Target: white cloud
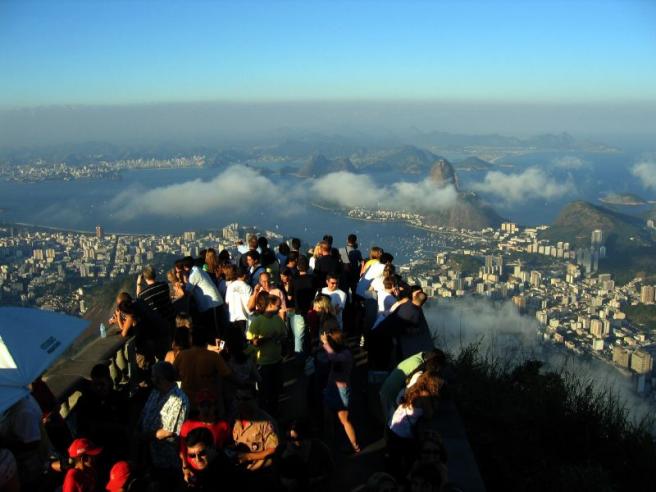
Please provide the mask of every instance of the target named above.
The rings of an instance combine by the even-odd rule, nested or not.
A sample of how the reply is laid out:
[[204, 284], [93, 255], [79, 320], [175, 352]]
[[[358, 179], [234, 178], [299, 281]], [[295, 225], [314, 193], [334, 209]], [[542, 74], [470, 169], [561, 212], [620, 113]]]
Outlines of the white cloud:
[[438, 187], [429, 180], [418, 182], [401, 182], [388, 186], [379, 185], [366, 175], [360, 175], [342, 171], [329, 174], [313, 182], [309, 188], [312, 199], [318, 199], [342, 207], [379, 208], [389, 210], [403, 210], [424, 212], [448, 209], [456, 204], [457, 192], [453, 186]]
[[321, 178], [306, 180], [294, 185], [286, 185], [274, 182], [251, 168], [237, 164], [225, 170], [209, 181], [193, 180], [148, 190], [134, 186], [116, 197], [109, 204], [117, 218], [129, 220], [142, 216], [168, 216], [189, 217], [198, 216], [211, 212], [236, 212], [251, 208], [275, 206], [278, 211], [298, 209], [287, 205], [312, 201], [328, 203], [342, 207], [384, 208], [390, 210], [415, 210], [420, 211], [442, 210], [455, 204], [457, 193], [453, 187], [438, 188], [428, 180], [418, 183], [402, 182], [387, 186], [378, 185], [370, 176], [345, 172], [331, 173]]
[[395, 209], [409, 209], [420, 211], [429, 211], [444, 210], [450, 208], [455, 205], [458, 193], [453, 185], [438, 187], [427, 179], [417, 183], [405, 182], [396, 183], [393, 187], [393, 197], [392, 202]]
[[434, 301], [428, 304], [425, 313], [435, 341], [437, 345], [457, 354], [462, 349], [472, 344], [479, 344], [482, 352], [511, 361], [520, 361], [535, 356], [534, 352], [538, 344], [538, 324], [535, 318], [520, 315], [515, 305], [510, 302], [496, 304], [484, 299], [467, 298], [444, 301]]
[[343, 171], [331, 173], [318, 179], [311, 183], [309, 187], [311, 199], [318, 199], [342, 207], [355, 207], [372, 208], [381, 205], [385, 199], [386, 194], [384, 189], [376, 184], [369, 176], [361, 174], [355, 174]]
[[633, 166], [632, 170], [632, 174], [640, 179], [642, 183], [645, 188], [656, 189], [656, 161], [642, 161]]
[[575, 188], [571, 180], [560, 182], [549, 176], [539, 169], [535, 168], [529, 168], [520, 173], [508, 174], [497, 171], [489, 171], [483, 181], [472, 185], [472, 189], [497, 196], [507, 204], [519, 203], [533, 198], [550, 199], [558, 198], [574, 192]]
[[563, 169], [568, 169], [572, 170], [585, 168], [589, 166], [588, 162], [578, 157], [574, 156], [563, 156], [553, 159], [552, 163], [555, 167]]
[[250, 207], [266, 207], [273, 203], [280, 206], [287, 195], [270, 180], [248, 167], [237, 165], [227, 169], [208, 182], [199, 179], [148, 190], [131, 189], [118, 195], [110, 204], [120, 218], [130, 219], [143, 215], [176, 216], [186, 217], [202, 215], [211, 211], [235, 211]]

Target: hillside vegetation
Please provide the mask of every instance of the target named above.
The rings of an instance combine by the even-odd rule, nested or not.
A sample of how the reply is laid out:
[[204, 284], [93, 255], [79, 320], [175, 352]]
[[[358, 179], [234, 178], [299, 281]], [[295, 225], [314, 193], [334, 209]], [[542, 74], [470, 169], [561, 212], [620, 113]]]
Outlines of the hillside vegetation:
[[454, 362], [457, 380], [454, 396], [464, 421], [469, 439], [488, 490], [535, 491], [598, 491], [655, 490], [656, 484], [653, 465], [656, 461], [656, 447], [648, 430], [648, 423], [635, 424], [630, 421], [626, 409], [613, 394], [596, 392], [591, 383], [553, 372], [543, 372], [541, 362], [529, 360], [516, 367], [509, 367], [501, 361], [485, 359], [476, 347], [469, 347], [462, 352]]
[[599, 262], [600, 272], [613, 274], [618, 282], [625, 282], [633, 278], [639, 273], [650, 275], [656, 274], [656, 243], [651, 232], [645, 228], [642, 219], [621, 213], [583, 201], [576, 201], [564, 207], [552, 226], [541, 234], [541, 238], [548, 239], [552, 242], [561, 241], [566, 241], [577, 247], [590, 247], [591, 232], [596, 229], [601, 229], [604, 235], [608, 256]]
[[650, 246], [652, 242], [640, 219], [583, 201], [576, 201], [569, 204], [562, 209], [551, 228], [545, 231], [542, 237], [547, 239], [568, 241], [578, 247], [585, 247], [590, 245], [591, 232], [596, 229], [600, 229], [604, 232], [605, 242], [610, 251], [616, 248]]

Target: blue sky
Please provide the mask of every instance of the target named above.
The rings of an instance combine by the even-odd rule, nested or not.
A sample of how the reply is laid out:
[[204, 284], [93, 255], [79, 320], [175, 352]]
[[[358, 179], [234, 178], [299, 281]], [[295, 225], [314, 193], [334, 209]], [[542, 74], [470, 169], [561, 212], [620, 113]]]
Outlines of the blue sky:
[[51, 1], [0, 0], [0, 108], [68, 104], [119, 104], [188, 101], [391, 100], [416, 100], [562, 103], [656, 101], [656, 1], [553, 1], [363, 2], [279, 2], [273, 1], [249, 2], [81, 1], [77, 2]]

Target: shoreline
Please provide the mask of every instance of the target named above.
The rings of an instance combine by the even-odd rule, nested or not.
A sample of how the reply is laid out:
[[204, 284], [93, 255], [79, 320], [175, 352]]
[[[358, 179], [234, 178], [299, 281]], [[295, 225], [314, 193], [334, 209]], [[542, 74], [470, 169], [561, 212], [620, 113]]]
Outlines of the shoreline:
[[[55, 232], [59, 232], [70, 233], [95, 235], [96, 234], [95, 230], [86, 230], [65, 228], [50, 226], [29, 223], [19, 222], [8, 222], [0, 225], [11, 227], [15, 226], [39, 229], [43, 229]], [[158, 235], [154, 233], [134, 233], [118, 232], [104, 231], [104, 236], [109, 236], [113, 235], [118, 236], [145, 236]]]
[[604, 204], [606, 205], [621, 206], [627, 206], [634, 207], [645, 206], [649, 205], [649, 202], [632, 202], [628, 203], [620, 202], [609, 200], [605, 200], [600, 198], [599, 201]]
[[435, 230], [429, 226], [418, 225], [410, 222], [404, 219], [394, 219], [390, 220], [372, 219], [358, 217], [354, 217], [344, 213], [342, 210], [332, 208], [314, 203], [310, 203], [310, 205], [325, 211], [329, 211], [339, 215], [344, 218], [372, 223], [378, 223], [382, 224], [387, 223], [395, 223], [400, 224], [420, 230], [437, 234], [461, 234], [460, 232]]

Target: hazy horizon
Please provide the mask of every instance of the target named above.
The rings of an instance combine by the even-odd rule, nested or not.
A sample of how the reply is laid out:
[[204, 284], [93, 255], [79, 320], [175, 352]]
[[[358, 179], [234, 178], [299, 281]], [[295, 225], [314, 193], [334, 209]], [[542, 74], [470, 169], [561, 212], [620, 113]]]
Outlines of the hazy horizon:
[[267, 143], [308, 133], [345, 136], [357, 139], [392, 137], [400, 139], [411, 133], [437, 131], [467, 135], [490, 134], [524, 137], [547, 133], [567, 132], [579, 138], [611, 139], [611, 146], [632, 135], [647, 141], [651, 135], [656, 135], [656, 104], [570, 104], [566, 105], [450, 102], [433, 101], [288, 101], [263, 103], [227, 102], [138, 104], [126, 105], [74, 105], [0, 110], [0, 147], [17, 147], [80, 143], [96, 141], [120, 144], [141, 142], [156, 143], [163, 141], [194, 145], [206, 144]]

